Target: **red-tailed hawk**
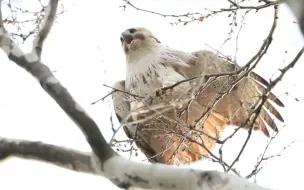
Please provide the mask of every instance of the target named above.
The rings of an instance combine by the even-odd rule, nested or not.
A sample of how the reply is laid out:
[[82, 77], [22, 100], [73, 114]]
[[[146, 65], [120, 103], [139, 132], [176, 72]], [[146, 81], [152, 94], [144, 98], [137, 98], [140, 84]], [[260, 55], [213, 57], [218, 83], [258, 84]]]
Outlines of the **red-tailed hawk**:
[[[190, 81], [179, 82], [193, 77], [203, 75], [224, 73], [238, 71], [239, 66], [209, 51], [200, 51], [189, 53], [173, 49], [163, 44], [148, 30], [144, 28], [130, 28], [123, 32], [120, 39], [126, 58], [127, 65], [126, 80], [117, 82], [114, 87], [119, 90], [112, 94], [116, 114], [120, 122], [125, 124], [124, 129], [128, 137], [135, 139], [137, 146], [141, 149], [151, 162], [158, 162], [177, 165], [193, 162], [208, 156], [215, 144], [215, 140], [220, 139], [220, 135], [227, 125], [240, 126], [247, 130], [249, 125], [244, 125], [264, 89], [268, 85], [267, 81], [252, 71], [235, 85], [240, 75], [228, 75], [220, 77], [211, 76], [207, 77], [199, 77]], [[282, 107], [283, 103], [274, 95], [270, 93], [253, 125], [253, 129], [262, 131], [265, 135], [270, 136], [266, 125], [275, 131], [279, 131], [269, 112], [279, 120], [283, 122], [283, 118], [269, 100]], [[172, 86], [166, 90], [160, 89]]]

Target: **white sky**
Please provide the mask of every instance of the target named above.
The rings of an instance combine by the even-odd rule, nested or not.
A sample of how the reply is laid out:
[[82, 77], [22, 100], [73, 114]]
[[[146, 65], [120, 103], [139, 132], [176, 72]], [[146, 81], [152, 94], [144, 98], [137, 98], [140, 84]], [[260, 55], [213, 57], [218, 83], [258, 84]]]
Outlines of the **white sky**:
[[[108, 101], [98, 103], [93, 106], [89, 104], [107, 93], [108, 89], [101, 85], [105, 83], [111, 85], [118, 80], [124, 79], [125, 73], [125, 62], [119, 39], [121, 32], [128, 28], [136, 26], [143, 26], [149, 28], [161, 42], [174, 48], [186, 51], [194, 51], [207, 48], [205, 43], [225, 54], [234, 57], [235, 49], [235, 39], [230, 40], [221, 50], [220, 47], [226, 38], [230, 28], [227, 14], [208, 19], [201, 23], [193, 23], [186, 26], [172, 26], [168, 23], [173, 20], [136, 11], [129, 7], [124, 12], [118, 5], [123, 5], [123, 1], [92, 1], [66, 0], [68, 10], [53, 28], [52, 32], [45, 44], [43, 55], [43, 60], [55, 73], [62, 83], [97, 122], [106, 139], [111, 139], [111, 129], [109, 121], [110, 114]], [[0, 83], [2, 90], [0, 97], [0, 133], [2, 137], [36, 140], [72, 148], [84, 151], [91, 151], [82, 133], [56, 104], [41, 88], [35, 79], [15, 64], [8, 61], [4, 54], [0, 52]], [[304, 144], [302, 135], [304, 131], [301, 121], [303, 101], [297, 102], [291, 96], [281, 95], [286, 107], [280, 110], [285, 120], [286, 127], [273, 143], [269, 155], [274, 154], [293, 141], [298, 141], [282, 155], [269, 161], [257, 178], [259, 184], [278, 189], [289, 189], [300, 187], [302, 180], [301, 173], [304, 168], [302, 161], [304, 157], [303, 152]], [[86, 189], [100, 188], [105, 189], [118, 189], [104, 178], [70, 171], [44, 163], [14, 158], [0, 163], [0, 170], [1, 188], [7, 190], [16, 190], [21, 188], [34, 190], [43, 189], [48, 190], [61, 188]], [[261, 75], [268, 79], [282, 67], [290, 61], [304, 44], [296, 24], [293, 23], [294, 19], [286, 7], [281, 7], [279, 24], [274, 36], [274, 42], [256, 70]], [[239, 38], [237, 60], [241, 65], [247, 62], [257, 51], [269, 31], [273, 16], [273, 9], [267, 9], [248, 15]], [[130, 1], [140, 7], [164, 13], [174, 14], [192, 12], [202, 12], [206, 8], [214, 10], [227, 5], [225, 0], [212, 1], [134, 1]], [[291, 95], [300, 99], [304, 98], [303, 83], [304, 76], [302, 72], [304, 67], [303, 59], [288, 73], [274, 91], [278, 95], [283, 94], [288, 91]], [[245, 175], [252, 170], [257, 157], [262, 152], [267, 139], [260, 133], [255, 133], [236, 167]], [[235, 157], [246, 136], [246, 132], [241, 132], [224, 147], [224, 158], [229, 164]], [[190, 166], [199, 169], [221, 169], [218, 165], [208, 161], [204, 161]], [[23, 46], [25, 50], [29, 50], [30, 43]], [[26, 6], [33, 6], [27, 1]], [[125, 136], [121, 132], [120, 137]]]

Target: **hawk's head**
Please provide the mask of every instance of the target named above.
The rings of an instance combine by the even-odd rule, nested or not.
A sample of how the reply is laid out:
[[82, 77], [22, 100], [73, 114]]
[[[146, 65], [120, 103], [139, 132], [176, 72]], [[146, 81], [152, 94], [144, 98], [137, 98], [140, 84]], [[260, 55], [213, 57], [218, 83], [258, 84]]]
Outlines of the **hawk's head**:
[[149, 50], [149, 51], [154, 47], [161, 43], [160, 42], [155, 36], [154, 38], [153, 34], [150, 31], [145, 28], [141, 27], [138, 27], [134, 28], [130, 28], [126, 30], [122, 33], [120, 38], [122, 45], [122, 46], [127, 57], [130, 56], [135, 53], [136, 54], [140, 52], [145, 52], [145, 50]]

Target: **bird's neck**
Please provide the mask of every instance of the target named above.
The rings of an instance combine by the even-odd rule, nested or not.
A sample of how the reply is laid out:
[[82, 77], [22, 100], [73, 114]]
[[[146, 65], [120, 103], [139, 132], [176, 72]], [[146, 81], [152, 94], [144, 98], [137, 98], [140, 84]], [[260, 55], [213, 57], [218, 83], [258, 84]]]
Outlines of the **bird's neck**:
[[127, 58], [127, 75], [129, 74], [133, 74], [145, 72], [152, 64], [155, 64], [159, 62], [160, 56], [165, 51], [164, 47], [155, 45], [156, 46], [152, 46], [138, 49], [137, 51], [133, 51], [128, 54], [126, 58]]
[[141, 51], [137, 52], [139, 57], [135, 57], [131, 63], [127, 62], [126, 85], [126, 89], [130, 92], [141, 96], [145, 96], [150, 93], [154, 90], [163, 87], [169, 86], [186, 78], [178, 72], [178, 68], [189, 67], [189, 61], [193, 59], [194, 56], [191, 54], [171, 49], [165, 46], [163, 46], [156, 49], [153, 49], [149, 51]]
[[132, 74], [133, 73], [137, 71], [142, 72], [148, 68], [151, 64], [155, 64], [159, 63], [166, 64], [166, 66], [173, 67], [177, 66], [180, 67], [188, 67], [191, 63], [196, 61], [196, 57], [192, 54], [173, 49], [169, 47], [159, 43], [152, 46], [147, 47], [138, 49], [137, 51], [133, 51], [128, 54], [126, 58], [127, 58], [127, 66], [128, 74], [130, 70]]
[[163, 51], [165, 51], [165, 47], [161, 44], [151, 44], [147, 45], [144, 45], [144, 46], [137, 49], [130, 50], [126, 56], [126, 60], [128, 65], [136, 65], [141, 63], [143, 59], [156, 57]]

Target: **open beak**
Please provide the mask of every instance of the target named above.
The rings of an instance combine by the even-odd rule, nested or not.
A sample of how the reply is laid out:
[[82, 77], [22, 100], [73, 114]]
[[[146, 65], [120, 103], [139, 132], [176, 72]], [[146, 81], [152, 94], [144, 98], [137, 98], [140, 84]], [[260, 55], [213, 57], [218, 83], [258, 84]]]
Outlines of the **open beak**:
[[124, 32], [121, 34], [121, 38], [124, 39], [122, 40], [128, 44], [132, 44], [131, 43], [133, 40], [133, 36], [129, 33]]

